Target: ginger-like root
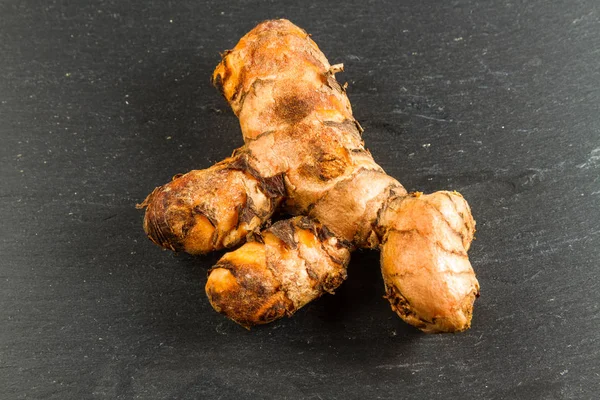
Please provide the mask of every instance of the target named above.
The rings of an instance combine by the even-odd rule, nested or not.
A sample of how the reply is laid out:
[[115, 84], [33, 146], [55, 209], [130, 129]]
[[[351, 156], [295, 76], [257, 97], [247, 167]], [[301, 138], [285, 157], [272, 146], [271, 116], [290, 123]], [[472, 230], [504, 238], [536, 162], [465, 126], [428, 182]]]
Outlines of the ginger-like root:
[[[306, 32], [286, 20], [273, 20], [261, 23], [241, 39], [234, 49], [226, 52], [213, 75], [213, 79], [239, 118], [245, 145], [234, 153], [234, 160], [177, 179], [146, 199], [146, 230], [153, 241], [164, 247], [198, 253], [235, 245], [245, 240], [248, 234], [255, 240], [224, 256], [209, 275], [206, 290], [213, 307], [244, 326], [265, 323], [292, 313], [325, 291], [332, 291], [343, 279], [350, 252], [356, 248], [381, 248], [382, 267], [388, 298], [394, 310], [406, 321], [427, 332], [461, 331], [469, 327], [474, 299], [480, 289], [466, 255], [474, 230], [474, 222], [467, 204], [458, 193], [440, 192], [427, 196], [408, 195], [402, 185], [376, 164], [362, 142], [362, 129], [354, 118], [345, 90], [334, 78], [343, 66], [330, 64]], [[256, 231], [280, 204], [289, 213], [309, 217], [279, 222], [259, 235]], [[247, 205], [251, 198], [253, 219], [239, 219]], [[283, 182], [272, 198], [266, 182]]]
[[154, 190], [139, 207], [146, 207], [144, 222], [144, 229], [150, 239], [160, 246], [176, 251], [184, 251], [191, 254], [203, 254], [238, 244], [250, 233], [258, 230], [273, 213], [284, 195], [285, 190], [282, 175], [265, 179], [252, 173], [245, 165], [243, 157], [235, 156], [224, 160], [208, 169], [192, 171], [186, 174], [175, 176], [171, 182]]
[[379, 222], [382, 233], [381, 258], [381, 266], [388, 300], [396, 313], [407, 322], [426, 332], [453, 332], [467, 330], [470, 326], [474, 299], [479, 295], [479, 285], [467, 256], [467, 251], [473, 238], [475, 224], [468, 205], [462, 196], [457, 193], [441, 191], [428, 195], [415, 194], [390, 200], [381, 214]]
[[346, 268], [350, 258], [350, 250], [319, 224], [305, 217], [296, 217], [291, 219], [277, 222], [259, 236], [260, 242], [248, 242], [236, 250], [225, 254], [211, 271], [206, 286], [206, 293], [214, 308], [245, 327], [267, 323], [286, 315], [290, 316], [298, 309], [326, 292], [332, 293], [346, 279]]

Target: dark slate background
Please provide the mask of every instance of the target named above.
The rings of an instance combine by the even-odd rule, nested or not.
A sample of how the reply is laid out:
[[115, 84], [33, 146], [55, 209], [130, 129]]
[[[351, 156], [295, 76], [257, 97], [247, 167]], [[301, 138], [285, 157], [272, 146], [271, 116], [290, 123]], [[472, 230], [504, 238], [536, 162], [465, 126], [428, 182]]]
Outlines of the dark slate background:
[[[600, 391], [600, 6], [597, 1], [354, 1], [350, 2], [244, 1], [3, 1], [0, 7], [0, 399], [240, 399], [490, 398], [593, 399]], [[376, 252], [355, 253], [347, 281], [336, 294], [319, 299], [290, 318], [248, 332], [213, 311], [203, 293], [207, 270], [220, 255], [195, 258], [159, 250], [144, 237], [141, 212], [133, 208], [155, 187], [177, 173], [210, 166], [242, 144], [237, 121], [208, 79], [220, 55], [262, 19], [286, 16], [312, 34], [332, 63], [344, 62], [347, 70], [337, 78], [349, 81], [349, 93], [366, 142], [378, 162], [410, 190], [458, 189], [470, 201], [479, 228], [470, 256], [482, 287], [471, 330], [457, 335], [425, 335], [401, 322], [385, 301]]]

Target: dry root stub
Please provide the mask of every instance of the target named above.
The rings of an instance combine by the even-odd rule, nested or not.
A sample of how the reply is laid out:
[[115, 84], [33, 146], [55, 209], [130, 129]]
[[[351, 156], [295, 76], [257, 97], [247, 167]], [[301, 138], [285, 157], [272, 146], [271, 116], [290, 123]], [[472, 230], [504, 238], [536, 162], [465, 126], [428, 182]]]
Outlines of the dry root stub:
[[[344, 87], [336, 83], [335, 74], [343, 69], [341, 65], [331, 65], [306, 32], [286, 20], [264, 21], [243, 37], [234, 49], [226, 52], [212, 78], [239, 118], [245, 145], [235, 151], [233, 156], [205, 170], [189, 172], [154, 190], [142, 204], [146, 209], [144, 228], [152, 241], [165, 248], [197, 254], [234, 246], [247, 241], [242, 247], [225, 255], [211, 271], [206, 287], [207, 296], [215, 309], [246, 327], [269, 322], [294, 312], [325, 292], [333, 292], [345, 278], [351, 251], [357, 248], [379, 248], [387, 296], [393, 308], [402, 319], [426, 332], [452, 332], [467, 329], [470, 325], [474, 298], [479, 295], [479, 286], [466, 254], [473, 236], [475, 223], [465, 200], [457, 192], [438, 192], [430, 195], [408, 194], [399, 182], [386, 174], [374, 161], [362, 141], [362, 129], [354, 118]], [[279, 207], [298, 217], [276, 223], [268, 229], [260, 231]]]
[[250, 233], [258, 230], [271, 216], [281, 201], [285, 191], [282, 174], [267, 178], [261, 177], [248, 168], [242, 155], [226, 159], [210, 168], [175, 176], [171, 182], [154, 190], [139, 207], [146, 207], [144, 222], [144, 228], [149, 238], [158, 245], [175, 251], [184, 251], [191, 254], [202, 254], [236, 245]]
[[474, 223], [468, 204], [459, 193], [442, 191], [427, 195], [415, 194], [391, 199], [382, 211], [379, 222], [382, 237], [381, 254], [381, 267], [388, 298], [395, 312], [407, 322], [427, 332], [446, 331], [450, 332], [468, 329], [470, 325], [474, 300], [479, 294], [479, 286], [467, 255], [475, 230]]
[[292, 219], [278, 222], [265, 231], [253, 241], [245, 244], [238, 249], [223, 256], [210, 273], [206, 287], [206, 292], [213, 307], [242, 325], [248, 327], [253, 325], [267, 323], [286, 315], [290, 316], [298, 309], [326, 292], [332, 293], [346, 279], [346, 268], [350, 258], [350, 251], [319, 224], [305, 217], [297, 217]]

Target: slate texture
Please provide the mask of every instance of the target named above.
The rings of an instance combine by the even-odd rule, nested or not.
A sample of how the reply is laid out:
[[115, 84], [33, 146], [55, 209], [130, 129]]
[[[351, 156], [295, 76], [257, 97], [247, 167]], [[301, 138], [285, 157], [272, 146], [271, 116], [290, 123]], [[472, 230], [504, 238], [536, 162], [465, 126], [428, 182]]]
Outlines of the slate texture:
[[[0, 399], [594, 399], [600, 391], [600, 4], [593, 0], [569, 1], [309, 1], [63, 1], [3, 0], [0, 11]], [[337, 77], [349, 83], [348, 92], [368, 146], [377, 161], [411, 191], [460, 190], [470, 202], [479, 228], [470, 255], [482, 287], [471, 330], [457, 335], [425, 335], [401, 322], [385, 302], [377, 252], [355, 253], [347, 281], [334, 296], [324, 296], [290, 318], [248, 332], [213, 311], [203, 292], [207, 271], [220, 254], [198, 258], [162, 251], [147, 240], [141, 228], [142, 213], [133, 206], [176, 173], [210, 166], [242, 143], [237, 120], [208, 80], [222, 53], [262, 19], [286, 17], [310, 32], [332, 63], [344, 62], [347, 71]]]

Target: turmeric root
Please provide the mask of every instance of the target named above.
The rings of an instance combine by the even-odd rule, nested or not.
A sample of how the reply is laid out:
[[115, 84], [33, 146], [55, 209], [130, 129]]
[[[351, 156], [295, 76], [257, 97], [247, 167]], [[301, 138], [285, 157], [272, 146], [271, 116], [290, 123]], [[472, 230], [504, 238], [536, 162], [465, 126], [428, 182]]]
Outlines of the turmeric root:
[[458, 193], [440, 191], [429, 195], [413, 194], [408, 196], [391, 199], [382, 211], [379, 221], [380, 236], [382, 236], [381, 257], [382, 272], [386, 289], [386, 295], [396, 313], [406, 321], [426, 332], [451, 331], [463, 330], [469, 327], [471, 321], [473, 302], [479, 294], [479, 286], [467, 256], [467, 251], [473, 238], [475, 222], [472, 218], [468, 204]]
[[149, 238], [158, 245], [175, 251], [183, 251], [193, 254], [203, 254], [238, 244], [242, 240], [251, 232], [257, 230], [273, 213], [281, 200], [285, 190], [282, 175], [264, 179], [247, 167], [240, 157], [231, 157], [205, 170], [197, 170], [181, 175], [176, 175], [171, 182], [154, 190], [139, 207], [146, 207], [144, 228]]
[[[244, 326], [266, 323], [294, 312], [324, 292], [333, 292], [344, 279], [351, 252], [357, 248], [379, 248], [387, 297], [393, 309], [402, 319], [426, 332], [451, 332], [465, 330], [470, 326], [473, 304], [480, 288], [466, 254], [476, 227], [467, 202], [457, 192], [438, 192], [430, 195], [408, 194], [402, 185], [375, 163], [361, 139], [362, 129], [354, 117], [344, 88], [337, 83], [334, 75], [342, 70], [342, 65], [331, 65], [307, 33], [285, 19], [262, 22], [241, 39], [234, 49], [226, 52], [213, 75], [213, 79], [239, 119], [245, 143], [232, 157], [206, 170], [191, 172], [152, 192], [141, 206], [147, 206], [144, 227], [151, 240], [164, 247], [199, 254], [248, 241], [238, 249], [223, 256], [209, 275], [206, 291], [213, 308]], [[278, 222], [260, 233], [260, 229], [280, 206], [293, 215], [306, 216]]]
[[305, 217], [297, 217], [278, 222], [260, 234], [260, 242], [253, 241], [247, 243], [238, 249], [223, 256], [210, 273], [206, 287], [208, 297], [215, 310], [223, 313], [242, 325], [247, 327], [258, 324], [267, 323], [286, 315], [290, 315], [303, 306], [326, 292], [332, 293], [346, 278], [346, 268], [350, 258], [350, 251], [343, 246], [339, 246], [337, 238], [326, 231], [323, 226]]

